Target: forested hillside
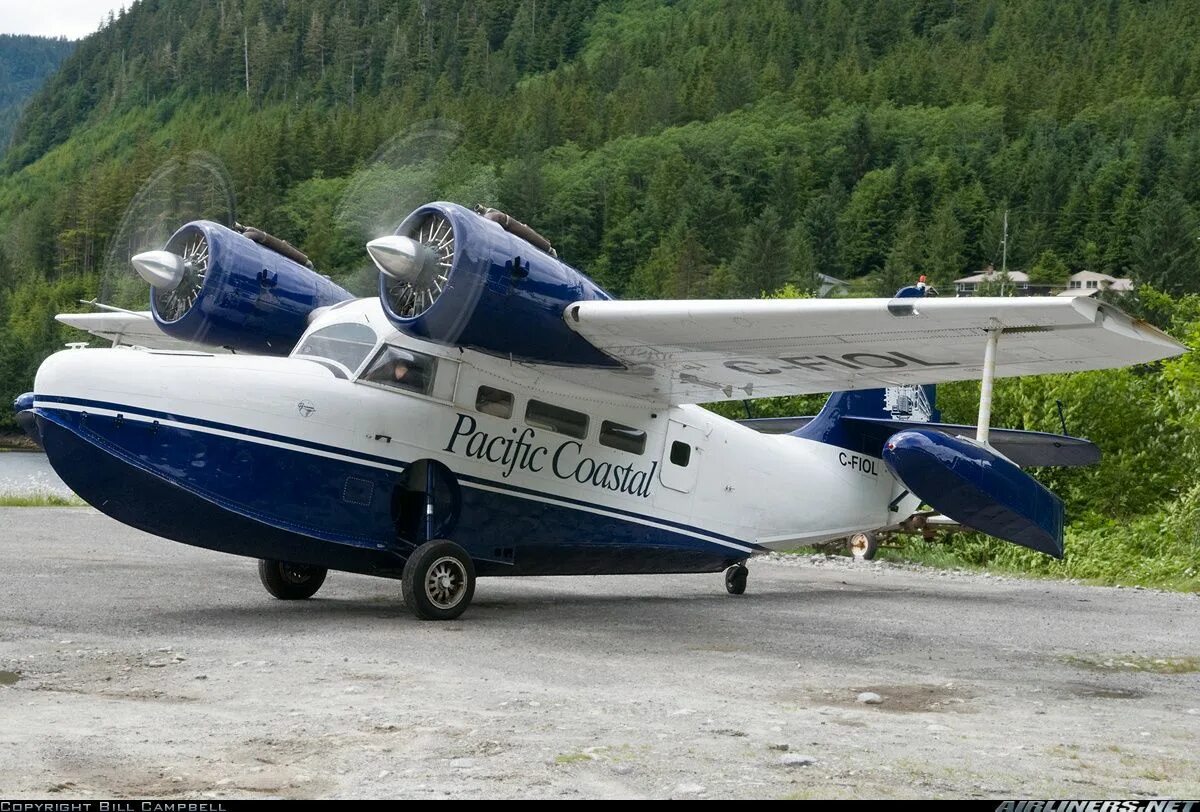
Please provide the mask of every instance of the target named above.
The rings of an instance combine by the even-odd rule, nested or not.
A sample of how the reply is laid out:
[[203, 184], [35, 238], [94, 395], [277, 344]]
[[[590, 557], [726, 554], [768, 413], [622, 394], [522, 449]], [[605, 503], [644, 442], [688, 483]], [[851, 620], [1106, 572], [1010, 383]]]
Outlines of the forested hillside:
[[[503, 208], [552, 237], [562, 257], [622, 296], [729, 297], [811, 286], [816, 271], [851, 280], [856, 293], [888, 293], [923, 272], [940, 285], [999, 260], [1003, 215], [1009, 212], [1008, 266], [1051, 280], [1083, 268], [1134, 278], [1144, 292], [1125, 305], [1196, 342], [1200, 272], [1200, 19], [1191, 0], [750, 0], [737, 4], [711, 0], [395, 0], [142, 0], [80, 45], [28, 107], [0, 171], [0, 387], [8, 395], [28, 389], [38, 360], [68, 337], [50, 315], [96, 293], [105, 248], [138, 186], [165, 160], [203, 149], [228, 169], [240, 217], [302, 245], [324, 272], [344, 279], [363, 265], [361, 222], [346, 214], [344, 196], [372, 154], [415, 126], [454, 134], [453, 152], [435, 170], [396, 174], [431, 195], [456, 194]], [[1056, 430], [1054, 398], [1063, 397], [1072, 429], [1101, 439], [1109, 456], [1101, 469], [1053, 475], [1075, 514], [1116, 520], [1168, 510], [1195, 510], [1200, 427], [1196, 363], [1185, 359], [1167, 367], [1003, 384], [996, 418], [1010, 425]], [[944, 395], [951, 417], [971, 420], [972, 388], [950, 386]], [[1194, 519], [1193, 536], [1171, 555], [1195, 558]]]
[[58, 67], [64, 58], [71, 52], [75, 43], [66, 40], [32, 36], [0, 34], [0, 158], [4, 154], [9, 144], [12, 131], [26, 101]]

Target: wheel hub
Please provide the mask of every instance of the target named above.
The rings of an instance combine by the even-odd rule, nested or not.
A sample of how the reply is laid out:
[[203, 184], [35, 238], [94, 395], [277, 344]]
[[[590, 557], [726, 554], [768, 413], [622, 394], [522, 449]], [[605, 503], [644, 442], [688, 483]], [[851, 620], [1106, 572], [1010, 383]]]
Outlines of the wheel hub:
[[294, 565], [285, 563], [281, 565], [281, 573], [286, 581], [295, 584], [301, 584], [305, 583], [311, 578], [311, 574], [307, 568], [300, 565]]
[[439, 559], [430, 566], [425, 582], [426, 594], [431, 603], [441, 609], [450, 609], [457, 605], [465, 595], [467, 578], [461, 563], [452, 557], [447, 556]]

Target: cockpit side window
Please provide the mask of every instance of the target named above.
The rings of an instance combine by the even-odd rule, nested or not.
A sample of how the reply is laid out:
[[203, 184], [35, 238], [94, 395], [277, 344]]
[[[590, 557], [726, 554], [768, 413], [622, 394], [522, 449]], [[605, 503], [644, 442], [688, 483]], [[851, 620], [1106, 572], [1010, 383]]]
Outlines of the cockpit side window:
[[483, 413], [507, 419], [512, 417], [514, 399], [511, 393], [488, 386], [480, 386], [477, 391], [476, 410]]
[[436, 358], [425, 354], [389, 345], [385, 345], [376, 356], [363, 376], [361, 380], [392, 388], [425, 395], [429, 393], [433, 383], [436, 366]]
[[333, 361], [353, 373], [368, 356], [377, 343], [377, 338], [373, 329], [361, 323], [339, 323], [316, 331], [309, 335], [294, 352], [294, 356], [305, 356]]

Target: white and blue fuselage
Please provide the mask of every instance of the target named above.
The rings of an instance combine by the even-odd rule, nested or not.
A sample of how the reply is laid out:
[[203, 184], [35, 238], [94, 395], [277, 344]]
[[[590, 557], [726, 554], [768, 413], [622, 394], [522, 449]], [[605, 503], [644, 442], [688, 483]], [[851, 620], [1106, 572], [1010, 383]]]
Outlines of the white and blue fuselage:
[[[397, 577], [410, 550], [431, 538], [451, 538], [469, 552], [480, 575], [687, 572], [718, 571], [765, 550], [822, 541], [893, 524], [916, 509], [916, 502], [891, 475], [879, 458], [801, 437], [762, 434], [696, 406], [657, 406], [545, 374], [538, 366], [417, 340], [394, 329], [376, 299], [360, 299], [322, 311], [289, 358], [125, 348], [64, 350], [47, 360], [37, 374], [33, 404], [43, 445], [61, 478], [87, 501], [121, 521], [170, 539], [229, 553]], [[374, 372], [389, 352], [425, 360], [420, 388], [400, 388]], [[321, 341], [350, 334], [354, 341]]]

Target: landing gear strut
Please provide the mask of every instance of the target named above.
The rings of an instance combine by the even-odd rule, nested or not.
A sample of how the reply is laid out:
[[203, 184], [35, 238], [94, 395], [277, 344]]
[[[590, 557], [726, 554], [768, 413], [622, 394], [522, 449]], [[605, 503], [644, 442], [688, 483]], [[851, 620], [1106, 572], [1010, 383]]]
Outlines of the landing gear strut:
[[729, 594], [736, 595], [740, 595], [744, 593], [747, 585], [748, 571], [747, 567], [742, 564], [737, 564], [727, 569], [725, 573], [725, 586]]
[[271, 595], [280, 600], [300, 600], [310, 598], [320, 589], [327, 576], [327, 569], [318, 567], [275, 560], [261, 559], [258, 568], [261, 582]]

